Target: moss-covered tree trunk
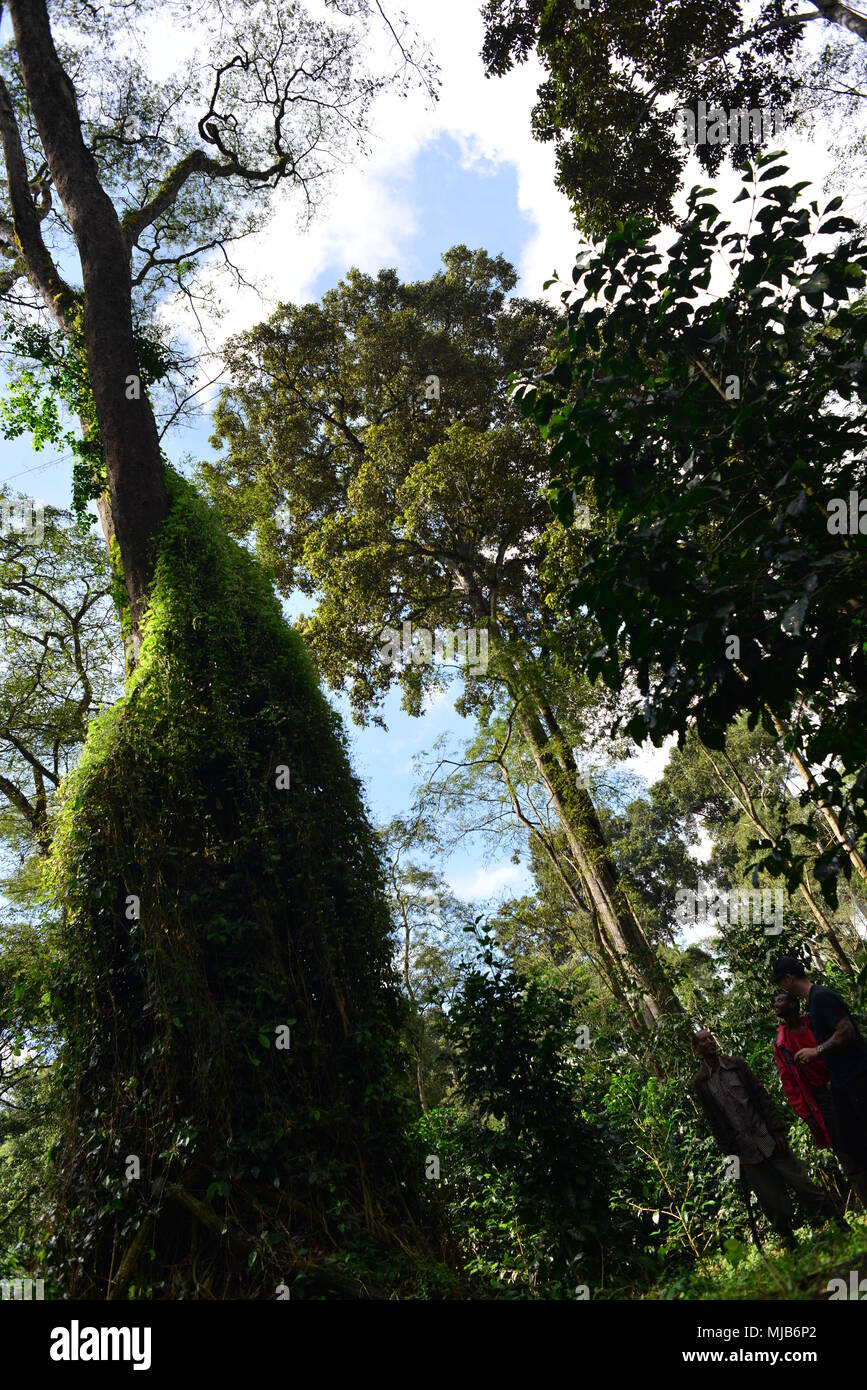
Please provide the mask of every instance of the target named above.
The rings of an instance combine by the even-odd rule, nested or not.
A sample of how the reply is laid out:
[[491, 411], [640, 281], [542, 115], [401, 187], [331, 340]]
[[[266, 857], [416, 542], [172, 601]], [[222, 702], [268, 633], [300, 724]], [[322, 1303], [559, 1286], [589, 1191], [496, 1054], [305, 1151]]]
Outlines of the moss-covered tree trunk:
[[[90, 728], [81, 764], [65, 788], [51, 871], [63, 918], [56, 937], [56, 1001], [64, 1038], [60, 1064], [68, 1111], [57, 1162], [58, 1190], [51, 1270], [61, 1293], [72, 1297], [358, 1295], [401, 1279], [409, 1250], [419, 1251], [417, 1165], [407, 1142], [408, 1094], [399, 1042], [403, 1011], [391, 963], [390, 923], [375, 843], [348, 760], [339, 723], [322, 696], [302, 642], [286, 625], [267, 579], [181, 481], [164, 470], [155, 421], [143, 384], [133, 331], [129, 244], [82, 136], [75, 92], [54, 47], [45, 0], [9, 0], [20, 71], [50, 173], [75, 239], [83, 271], [83, 340], [105, 464], [110, 512], [101, 516], [107, 538], [116, 537], [136, 659], [125, 698]], [[16, 227], [27, 234], [26, 271], [64, 327], [81, 302], [59, 277], [44, 246], [26, 180], [14, 183], [17, 131], [0, 115]]]
[[65, 787], [52, 873], [65, 912], [56, 944], [68, 1120], [59, 1158], [57, 1270], [74, 1296], [276, 1296], [277, 1289], [359, 1295], [407, 1272], [406, 1250], [420, 1250], [416, 1164], [407, 1145], [412, 1090], [398, 1043], [404, 1009], [393, 968], [390, 924], [377, 848], [348, 761], [339, 722], [322, 695], [302, 641], [287, 627], [264, 573], [225, 533], [187, 483], [169, 473], [170, 511], [163, 526], [140, 658], [125, 697], [91, 726], [83, 759]]

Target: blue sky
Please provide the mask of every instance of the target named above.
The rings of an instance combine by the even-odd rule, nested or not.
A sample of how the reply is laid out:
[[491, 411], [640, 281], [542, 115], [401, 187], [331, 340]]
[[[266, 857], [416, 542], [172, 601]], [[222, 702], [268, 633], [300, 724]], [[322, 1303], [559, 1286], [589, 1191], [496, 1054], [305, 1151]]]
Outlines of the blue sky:
[[[400, 238], [399, 255], [383, 255], [382, 265], [394, 265], [404, 279], [427, 278], [440, 267], [442, 251], [459, 242], [501, 252], [517, 265], [534, 226], [518, 208], [515, 167], [483, 160], [468, 168], [457, 141], [445, 134], [420, 150], [416, 159], [396, 173], [393, 183], [394, 196], [411, 204], [415, 214], [411, 233]], [[444, 732], [467, 738], [472, 732], [472, 722], [461, 719], [454, 711], [454, 693], [450, 693], [416, 720], [401, 712], [399, 692], [394, 691], [387, 701], [385, 711], [388, 733], [378, 728], [358, 729], [349, 722], [347, 700], [335, 699], [346, 718], [355, 768], [362, 778], [373, 817], [380, 822], [411, 807], [414, 784], [412, 764], [414, 755], [427, 749]], [[36, 455], [27, 440], [3, 442], [0, 476], [22, 492], [57, 506], [69, 506], [71, 496], [72, 461], [52, 449]], [[455, 856], [448, 866], [453, 887], [468, 895], [509, 880], [516, 888], [526, 876], [511, 866], [492, 869], [490, 877], [478, 872], [478, 854], [470, 850]], [[199, 456], [209, 453], [207, 413], [194, 427], [182, 429], [166, 439], [169, 455], [176, 460], [189, 453]], [[336, 249], [332, 259], [317, 273], [309, 288], [310, 297], [318, 298], [350, 269]]]
[[[472, 248], [483, 247], [493, 254], [502, 253], [516, 266], [520, 264], [524, 246], [533, 234], [535, 225], [519, 208], [516, 168], [486, 160], [466, 168], [458, 142], [445, 134], [421, 150], [407, 174], [396, 178], [395, 185], [416, 210], [416, 228], [412, 240], [405, 246], [397, 268], [405, 279], [426, 278], [440, 268], [442, 252], [461, 241]], [[315, 293], [319, 295], [340, 277], [341, 267], [334, 265], [317, 280]]]
[[[518, 293], [535, 296], [554, 269], [567, 277], [578, 242], [564, 198], [554, 188], [553, 150], [532, 141], [530, 115], [540, 74], [533, 61], [504, 79], [486, 80], [478, 57], [483, 33], [475, 0], [406, 0], [403, 5], [431, 45], [443, 72], [441, 99], [434, 107], [419, 93], [404, 101], [388, 94], [375, 109], [369, 156], [336, 169], [329, 195], [308, 228], [299, 226], [298, 205], [289, 191], [277, 197], [269, 227], [236, 250], [237, 263], [260, 288], [259, 296], [240, 290], [215, 271], [215, 297], [222, 312], [204, 320], [208, 342], [216, 361], [226, 336], [263, 318], [279, 299], [301, 302], [317, 299], [354, 265], [371, 274], [388, 265], [408, 279], [426, 278], [438, 269], [442, 252], [457, 242], [505, 254], [520, 271]], [[409, 808], [413, 792], [412, 759], [444, 732], [466, 738], [472, 727], [455, 714], [451, 697], [441, 700], [419, 721], [402, 714], [396, 693], [385, 706], [389, 732], [349, 728], [355, 765], [363, 780], [373, 816], [380, 821]], [[1, 444], [0, 477], [25, 493], [67, 507], [71, 496], [71, 462], [48, 451], [38, 457], [24, 440]], [[528, 883], [524, 872], [507, 863], [482, 867], [478, 853], [466, 850], [449, 862], [448, 876], [455, 891], [478, 898], [504, 886], [519, 891]], [[149, 50], [150, 68], [158, 78], [195, 42], [189, 33], [166, 35], [156, 14]], [[207, 417], [165, 439], [171, 457], [207, 453]], [[802, 165], [808, 175], [823, 174], [821, 157], [802, 146]], [[656, 756], [642, 760], [641, 771], [658, 773], [662, 761]], [[181, 308], [171, 307], [174, 322], [184, 319]], [[214, 374], [213, 366], [203, 368], [202, 383]]]

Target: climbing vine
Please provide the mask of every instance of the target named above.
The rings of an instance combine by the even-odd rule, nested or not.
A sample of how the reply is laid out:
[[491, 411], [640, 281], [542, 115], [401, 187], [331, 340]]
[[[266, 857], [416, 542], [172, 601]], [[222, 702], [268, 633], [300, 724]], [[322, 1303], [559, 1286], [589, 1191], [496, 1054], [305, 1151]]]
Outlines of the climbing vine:
[[[105, 461], [91, 388], [83, 332], [83, 306], [78, 301], [69, 315], [67, 334], [35, 323], [21, 324], [7, 315], [1, 333], [15, 361], [26, 363], [15, 372], [4, 398], [0, 398], [0, 428], [6, 440], [29, 434], [34, 448], [39, 453], [47, 444], [66, 449], [73, 457], [73, 510], [81, 526], [89, 526], [88, 504], [106, 491]], [[167, 376], [175, 364], [166, 347], [153, 332], [136, 331], [135, 340], [142, 389], [146, 389]]]
[[64, 789], [50, 877], [64, 916], [56, 944], [67, 1130], [58, 1155], [55, 1250], [59, 1268], [73, 1272], [69, 1296], [118, 1297], [133, 1287], [144, 1296], [273, 1296], [277, 1285], [329, 1294], [361, 1289], [365, 1280], [408, 1278], [408, 1251], [417, 1240], [415, 1182], [421, 1175], [406, 1138], [411, 1103], [400, 1055], [401, 1004], [391, 962], [390, 927], [378, 852], [348, 760], [339, 720], [322, 695], [305, 646], [286, 623], [263, 571], [222, 529], [188, 484], [168, 470], [171, 512], [164, 526], [140, 658], [123, 699], [92, 724], [82, 759]]

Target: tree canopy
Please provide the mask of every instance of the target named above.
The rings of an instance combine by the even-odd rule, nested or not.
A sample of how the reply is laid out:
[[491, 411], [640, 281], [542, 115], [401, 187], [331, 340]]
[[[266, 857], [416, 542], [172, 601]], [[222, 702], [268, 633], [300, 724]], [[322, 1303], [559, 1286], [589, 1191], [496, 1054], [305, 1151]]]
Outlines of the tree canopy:
[[[569, 197], [579, 224], [592, 234], [608, 233], [625, 216], [641, 214], [669, 223], [689, 152], [679, 133], [676, 109], [705, 109], [782, 111], [792, 126], [798, 113], [802, 84], [793, 65], [811, 20], [867, 41], [867, 20], [849, 5], [810, 0], [806, 9], [783, 0], [764, 0], [758, 5], [737, 0], [709, 5], [702, 0], [593, 0], [589, 5], [562, 0], [488, 0], [484, 7], [485, 37], [482, 55], [488, 74], [497, 78], [536, 51], [546, 71], [532, 116], [535, 138], [555, 143], [558, 185]], [[744, 154], [726, 141], [693, 144], [692, 151], [708, 174], [717, 174], [724, 160]]]
[[[312, 302], [270, 303], [225, 345], [208, 331], [266, 261], [242, 275], [233, 250], [294, 193], [302, 236], [335, 170], [380, 137], [403, 155], [406, 132], [377, 121], [381, 94], [437, 96], [437, 67], [408, 20], [383, 1], [0, 0], [0, 327], [4, 348], [0, 433], [73, 461], [68, 511], [0, 491], [0, 1294], [32, 1281], [51, 1299], [84, 1301], [95, 1326], [54, 1327], [51, 1353], [111, 1356], [157, 1319], [99, 1311], [100, 1302], [220, 1302], [222, 1376], [232, 1341], [248, 1355], [251, 1300], [594, 1300], [597, 1345], [602, 1304], [639, 1299], [672, 1324], [693, 1299], [803, 1301], [855, 1300], [867, 1245], [867, 1053], [859, 1039], [867, 988], [867, 769], [864, 571], [865, 240], [852, 191], [862, 157], [866, 17], [842, 0], [486, 0], [479, 87], [536, 54], [544, 70], [532, 127], [556, 147], [558, 179], [586, 236], [566, 285], [520, 283], [495, 198], [484, 238], [431, 179], [438, 212], [458, 226], [439, 263], [393, 234], [386, 254], [423, 270], [346, 268], [326, 235]], [[828, 139], [846, 165], [833, 196], [808, 192], [750, 107]], [[171, 467], [165, 453], [210, 386], [217, 357], [227, 373], [212, 415], [212, 456]], [[465, 69], [447, 118], [467, 178]], [[698, 162], [722, 187], [682, 188], [693, 111]], [[372, 749], [380, 761], [369, 789], [358, 773]], [[480, 31], [452, 5], [456, 34]]]
[[[812, 239], [855, 230], [834, 199], [824, 209], [799, 202], [804, 186], [777, 182], [788, 168], [770, 153], [745, 170], [742, 194], [750, 213], [742, 230], [721, 217], [709, 190], [693, 189], [681, 234], [663, 256], [653, 248], [654, 227], [631, 222], [577, 265], [559, 354], [550, 371], [518, 388], [526, 409], [540, 422], [559, 473], [550, 494], [562, 519], [569, 520], [579, 494], [598, 508], [582, 565], [563, 587], [573, 608], [591, 612], [600, 640], [587, 668], [615, 689], [629, 688], [628, 732], [638, 740], [682, 733], [693, 722], [706, 743], [720, 748], [727, 727], [741, 710], [794, 723], [791, 746], [804, 745], [804, 763], [824, 770], [807, 776], [806, 800], [835, 821], [835, 842], [815, 862], [830, 902], [835, 876], [864, 866], [856, 846], [864, 832], [864, 731], [863, 536], [848, 514], [862, 473], [866, 319], [861, 302], [866, 250], [859, 234], [822, 249]], [[767, 862], [798, 875], [811, 856], [812, 828], [792, 824], [789, 835], [806, 834], [808, 849], [786, 845]], [[727, 267], [725, 291], [708, 297], [713, 265]]]

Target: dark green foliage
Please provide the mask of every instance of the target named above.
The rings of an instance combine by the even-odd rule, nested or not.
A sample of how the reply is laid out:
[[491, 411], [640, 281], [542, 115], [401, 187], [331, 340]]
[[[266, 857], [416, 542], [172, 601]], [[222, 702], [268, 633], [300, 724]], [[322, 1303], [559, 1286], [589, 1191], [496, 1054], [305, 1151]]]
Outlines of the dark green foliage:
[[[867, 833], [867, 687], [864, 534], [837, 534], [830, 525], [832, 499], [848, 499], [863, 477], [867, 383], [867, 316], [859, 299], [867, 265], [867, 246], [859, 235], [818, 248], [813, 235], [852, 232], [836, 198], [823, 209], [799, 202], [804, 186], [775, 182], [787, 169], [770, 154], [745, 169], [742, 199], [754, 199], [747, 231], [731, 231], [704, 189], [693, 189], [681, 234], [663, 257], [653, 249], [654, 227], [631, 221], [576, 266], [559, 352], [550, 372], [523, 387], [523, 407], [536, 418], [561, 473], [550, 495], [559, 519], [569, 521], [577, 495], [596, 509], [581, 561], [562, 586], [574, 611], [590, 611], [599, 642], [586, 670], [631, 700], [625, 730], [639, 742], [696, 727], [707, 746], [720, 748], [728, 724], [743, 710], [755, 721], [767, 708], [785, 722], [807, 689], [811, 712], [798, 732], [809, 765], [837, 762], [822, 773], [820, 794], [853, 842]], [[769, 869], [794, 883], [814, 854], [810, 824], [805, 822], [806, 850], [793, 825], [764, 858]], [[833, 904], [835, 876], [852, 871], [849, 859], [835, 842], [817, 861], [816, 872]], [[732, 282], [709, 297], [712, 268]]]
[[[186, 483], [169, 475], [172, 510], [163, 530], [141, 658], [125, 698], [92, 725], [80, 766], [68, 781], [54, 855], [53, 878], [65, 914], [58, 940], [58, 1007], [68, 1122], [58, 1157], [55, 1267], [68, 1295], [104, 1297], [138, 1231], [143, 1231], [140, 1269], [126, 1272], [137, 1292], [163, 1296], [273, 1296], [282, 1282], [297, 1293], [363, 1292], [354, 1275], [399, 1281], [404, 1260], [391, 1232], [413, 1227], [407, 1116], [397, 1039], [402, 1012], [393, 977], [380, 866], [337, 719], [320, 692], [302, 641], [286, 626], [266, 579], [248, 555], [227, 538]], [[141, 1178], [127, 1181], [127, 1155], [140, 1156]], [[289, 1051], [275, 1046], [280, 1025], [291, 1028]], [[290, 789], [277, 786], [280, 767], [289, 768]], [[141, 901], [138, 921], [129, 894]]]
[[733, 151], [728, 145], [697, 144], [688, 148], [679, 137], [676, 108], [696, 110], [699, 99], [726, 110], [783, 108], [790, 119], [798, 83], [791, 61], [804, 31], [786, 15], [786, 0], [765, 0], [757, 7], [742, 0], [591, 0], [487, 0], [483, 13], [487, 29], [482, 54], [489, 75], [502, 75], [535, 50], [546, 72], [532, 116], [533, 134], [542, 142], [555, 142], [558, 186], [570, 197], [578, 224], [594, 234], [608, 233], [629, 215], [646, 214], [664, 222], [672, 221], [672, 206], [690, 152], [711, 175]]
[[57, 1137], [58, 1109], [56, 1070], [51, 1064], [58, 1040], [52, 1017], [50, 984], [51, 964], [43, 936], [27, 924], [4, 925], [0, 947], [0, 1278], [29, 1277], [44, 1266], [42, 1251], [46, 1227], [46, 1196], [51, 1174], [51, 1149]]
[[442, 1179], [452, 1221], [470, 1270], [492, 1291], [503, 1293], [511, 1285], [515, 1296], [576, 1297], [576, 1286], [597, 1286], [606, 1260], [609, 1275], [632, 1241], [631, 1225], [609, 1210], [608, 1195], [616, 1174], [619, 1138], [611, 1128], [583, 1113], [580, 1034], [575, 987], [554, 974], [518, 972], [505, 963], [489, 934], [479, 932], [479, 963], [465, 969], [460, 990], [452, 1001], [446, 1027], [458, 1091], [466, 1113], [440, 1109], [424, 1117], [422, 1137], [440, 1159]]

